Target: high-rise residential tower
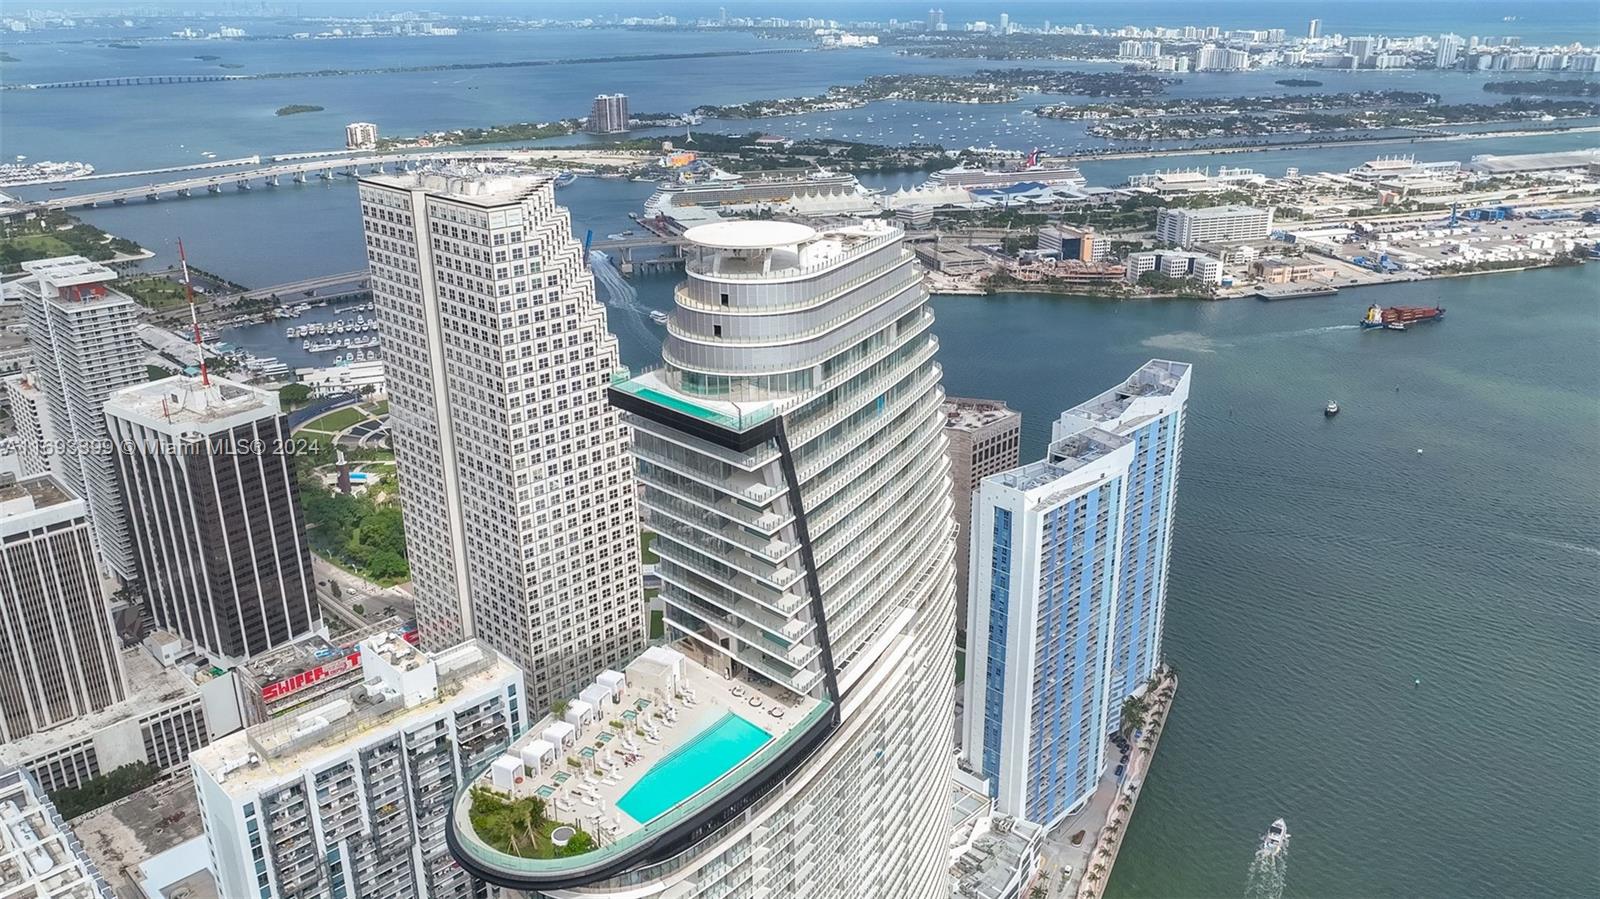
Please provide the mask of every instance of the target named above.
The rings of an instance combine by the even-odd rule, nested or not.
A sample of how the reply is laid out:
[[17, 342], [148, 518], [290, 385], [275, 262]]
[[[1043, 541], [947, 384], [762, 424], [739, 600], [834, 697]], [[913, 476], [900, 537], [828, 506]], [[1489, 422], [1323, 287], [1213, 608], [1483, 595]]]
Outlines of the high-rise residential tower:
[[556, 204], [551, 176], [423, 172], [362, 179], [360, 194], [376, 313], [383, 339], [393, 433], [421, 639], [427, 649], [448, 646], [475, 635], [511, 658], [526, 673], [532, 709], [570, 695], [601, 670], [619, 665], [644, 646], [644, 622], [633, 470], [625, 429], [605, 395], [619, 355], [566, 211]]
[[96, 545], [102, 563], [110, 572], [127, 581], [137, 573], [117, 483], [103, 412], [104, 400], [116, 389], [145, 380], [144, 349], [135, 332], [138, 308], [133, 299], [109, 287], [117, 275], [112, 269], [77, 255], [21, 263], [28, 276], [19, 281], [31, 340], [35, 347], [35, 380], [45, 397], [54, 437], [52, 468], [87, 505]]
[[964, 630], [966, 626], [968, 557], [970, 550], [970, 518], [973, 494], [984, 477], [1017, 467], [1019, 457], [1021, 414], [1008, 408], [1003, 401], [949, 397], [943, 407], [953, 489], [954, 515], [958, 530], [956, 550], [957, 625]]
[[595, 97], [586, 130], [592, 133], [603, 134], [627, 132], [629, 125], [628, 97], [624, 93], [599, 95]]
[[148, 610], [156, 624], [192, 642], [223, 668], [322, 629], [286, 421], [275, 394], [239, 383], [180, 375], [121, 389], [106, 400], [105, 409]]
[[1316, 18], [1310, 19], [1307, 31], [1307, 37], [1310, 39], [1318, 39], [1321, 35], [1321, 20]]
[[17, 442], [18, 472], [23, 478], [50, 472], [51, 459], [56, 451], [53, 424], [47, 399], [31, 372], [22, 372], [5, 378], [2, 382], [10, 410]]
[[[827, 899], [924, 899], [948, 896], [954, 642], [953, 525], [936, 339], [920, 272], [899, 230], [878, 221], [827, 230], [774, 221], [727, 221], [689, 229], [690, 254], [663, 350], [665, 366], [613, 384], [611, 395], [632, 426], [646, 522], [656, 533], [668, 645], [653, 647], [620, 671], [606, 673], [490, 772], [508, 792], [554, 790], [554, 815], [580, 823], [585, 801], [614, 810], [595, 851], [544, 861], [511, 857], [457, 814], [453, 841], [462, 864], [487, 880], [549, 896], [708, 897], [730, 895]], [[559, 763], [562, 745], [605, 746], [593, 762], [607, 773], [590, 785], [566, 776]], [[677, 760], [704, 744], [721, 747], [690, 766]], [[608, 759], [621, 751], [636, 757], [629, 767]]]
[[501, 752], [523, 725], [522, 674], [507, 660], [477, 640], [433, 653], [422, 652], [396, 636], [379, 636], [360, 642], [361, 682], [316, 705], [246, 729], [193, 752], [190, 762], [218, 893], [227, 899], [354, 899], [487, 899], [490, 889], [456, 865], [446, 846], [445, 829], [461, 775]]
[[1122, 540], [1111, 690], [1115, 701], [1136, 691], [1155, 671], [1161, 658], [1170, 544], [1192, 367], [1185, 363], [1151, 360], [1114, 388], [1064, 412], [1051, 428], [1054, 441], [1086, 429], [1100, 428], [1134, 441], [1134, 460], [1128, 483]]
[[39, 783], [23, 768], [0, 766], [0, 895], [8, 899], [116, 899], [116, 894]]
[[968, 764], [986, 777], [999, 810], [1049, 827], [1083, 806], [1104, 772], [1106, 736], [1116, 715], [1110, 690], [1119, 552], [1127, 481], [1134, 456], [1133, 441], [1103, 430], [1085, 429], [1052, 443], [1044, 460], [984, 479], [972, 514], [973, 545], [962, 751]]
[[0, 662], [0, 743], [9, 743], [96, 712], [123, 700], [127, 695], [119, 642], [114, 632], [99, 575], [85, 505], [50, 474], [18, 480], [0, 474]]

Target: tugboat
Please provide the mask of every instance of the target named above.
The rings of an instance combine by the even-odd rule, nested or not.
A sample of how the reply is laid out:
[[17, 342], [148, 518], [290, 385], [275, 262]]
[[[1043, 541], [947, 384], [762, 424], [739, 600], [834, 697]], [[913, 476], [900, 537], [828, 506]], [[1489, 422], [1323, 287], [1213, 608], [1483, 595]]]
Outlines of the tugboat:
[[1338, 414], [1339, 410], [1339, 405], [1334, 401], [1329, 401], [1325, 407], [1325, 417], [1332, 417]]
[[1360, 326], [1364, 329], [1406, 330], [1409, 325], [1421, 322], [1443, 320], [1445, 309], [1441, 307], [1406, 307], [1396, 306], [1385, 309], [1377, 304], [1372, 304], [1360, 322]]
[[1285, 820], [1280, 818], [1272, 822], [1263, 840], [1259, 853], [1263, 856], [1270, 857], [1278, 855], [1285, 849], [1290, 836], [1287, 830]]

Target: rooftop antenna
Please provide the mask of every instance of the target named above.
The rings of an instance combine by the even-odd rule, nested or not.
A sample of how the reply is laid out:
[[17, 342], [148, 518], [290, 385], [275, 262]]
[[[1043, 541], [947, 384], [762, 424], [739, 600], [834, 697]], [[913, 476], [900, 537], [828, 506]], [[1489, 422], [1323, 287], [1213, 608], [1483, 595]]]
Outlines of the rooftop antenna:
[[198, 322], [197, 308], [189, 270], [187, 266], [186, 257], [181, 238], [177, 242], [179, 254], [182, 276], [190, 311], [194, 342], [197, 350], [202, 387], [209, 387], [210, 385], [201, 332]]

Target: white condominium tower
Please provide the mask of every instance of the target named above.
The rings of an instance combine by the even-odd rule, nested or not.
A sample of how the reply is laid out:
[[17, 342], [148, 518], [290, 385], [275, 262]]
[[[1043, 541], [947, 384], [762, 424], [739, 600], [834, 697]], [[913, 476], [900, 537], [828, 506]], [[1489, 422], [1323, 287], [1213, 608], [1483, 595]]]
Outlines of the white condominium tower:
[[1137, 691], [1160, 664], [1170, 546], [1191, 373], [1190, 364], [1152, 359], [1116, 387], [1065, 411], [1053, 425], [1052, 440], [1060, 440], [1085, 429], [1099, 428], [1134, 440], [1134, 457], [1127, 486], [1126, 512], [1120, 555], [1117, 622], [1111, 686], [1114, 702]]
[[361, 179], [360, 198], [376, 313], [383, 339], [393, 433], [421, 639], [427, 648], [444, 647], [476, 635], [513, 659], [528, 676], [531, 708], [573, 693], [602, 669], [618, 665], [644, 646], [644, 625], [632, 464], [624, 428], [605, 391], [619, 363], [616, 347], [566, 211], [555, 203], [551, 176], [425, 172]]
[[20, 282], [30, 337], [35, 352], [35, 382], [46, 397], [54, 439], [52, 469], [86, 502], [101, 564], [124, 581], [137, 575], [102, 409], [111, 391], [145, 380], [144, 349], [136, 334], [138, 308], [131, 298], [108, 287], [117, 276], [110, 268], [77, 255], [22, 263], [27, 275]]
[[498, 754], [523, 727], [522, 674], [507, 660], [478, 640], [428, 654], [393, 635], [370, 637], [359, 644], [362, 680], [316, 704], [220, 739], [191, 753], [190, 763], [218, 894], [228, 899], [486, 899], [491, 890], [454, 864], [444, 832], [462, 772]]
[[[828, 230], [772, 221], [727, 221], [690, 228], [686, 282], [677, 289], [660, 368], [618, 382], [610, 392], [632, 426], [646, 523], [656, 532], [668, 642], [600, 681], [503, 767], [509, 790], [554, 790], [553, 814], [581, 824], [585, 801], [618, 812], [600, 823], [598, 849], [554, 860], [517, 859], [474, 830], [458, 808], [454, 845], [464, 866], [493, 883], [548, 896], [924, 899], [948, 896], [954, 640], [953, 523], [936, 339], [918, 267], [897, 229], [877, 221]], [[544, 753], [574, 737], [578, 745], [619, 746], [629, 765], [591, 758], [607, 775], [591, 784], [547, 780]]]

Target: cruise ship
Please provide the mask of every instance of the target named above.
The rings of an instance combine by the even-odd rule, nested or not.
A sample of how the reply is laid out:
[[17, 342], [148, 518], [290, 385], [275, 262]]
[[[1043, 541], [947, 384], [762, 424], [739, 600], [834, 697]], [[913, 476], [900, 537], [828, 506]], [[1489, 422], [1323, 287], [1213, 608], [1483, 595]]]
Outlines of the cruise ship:
[[782, 202], [798, 196], [811, 195], [868, 196], [868, 192], [852, 174], [837, 174], [823, 171], [804, 174], [782, 173], [750, 173], [744, 176], [729, 176], [725, 173], [706, 181], [669, 183], [660, 184], [644, 205], [647, 215], [670, 214], [673, 209], [694, 206], [717, 206]]
[[1077, 167], [1063, 164], [1036, 164], [1013, 170], [996, 170], [962, 165], [933, 173], [928, 182], [930, 186], [951, 186], [972, 189], [988, 189], [1003, 188], [1023, 183], [1039, 183], [1051, 186], [1083, 187], [1088, 183]]

